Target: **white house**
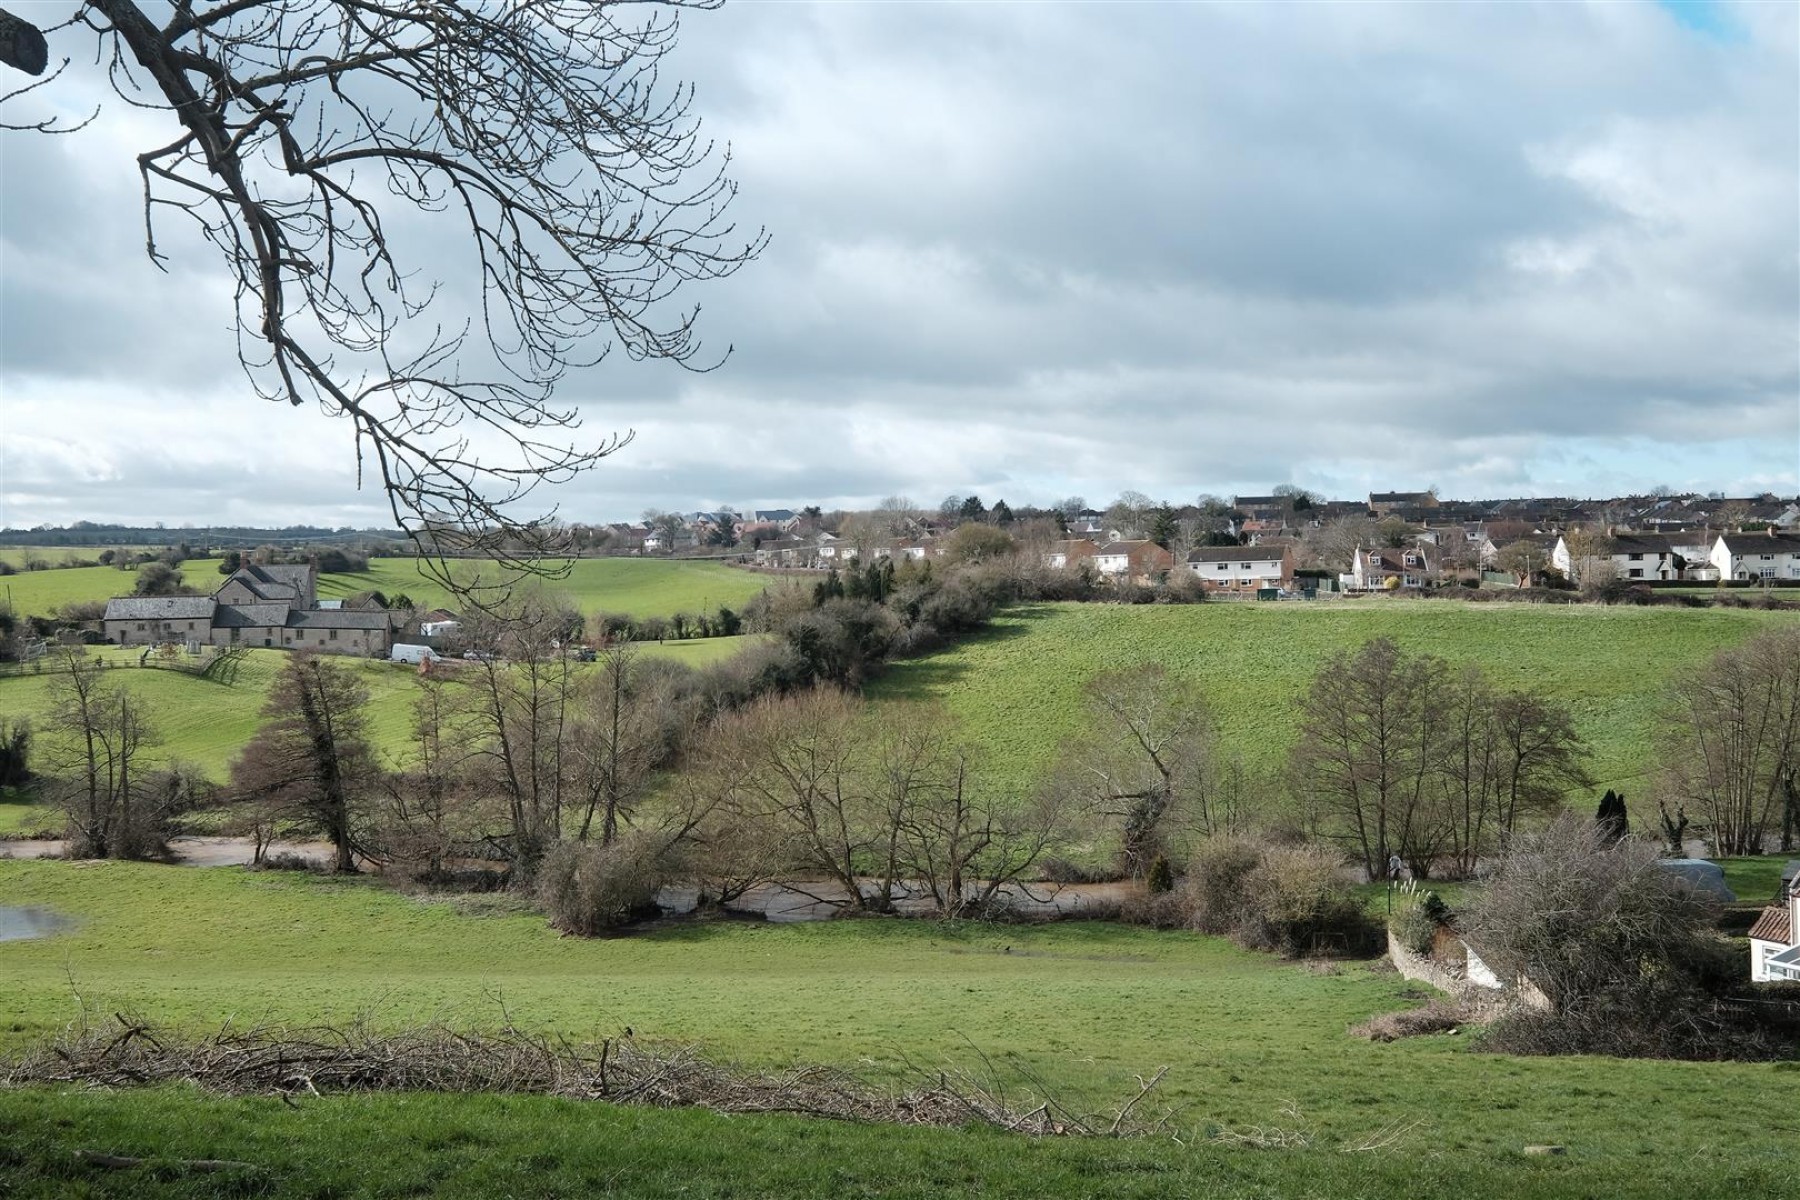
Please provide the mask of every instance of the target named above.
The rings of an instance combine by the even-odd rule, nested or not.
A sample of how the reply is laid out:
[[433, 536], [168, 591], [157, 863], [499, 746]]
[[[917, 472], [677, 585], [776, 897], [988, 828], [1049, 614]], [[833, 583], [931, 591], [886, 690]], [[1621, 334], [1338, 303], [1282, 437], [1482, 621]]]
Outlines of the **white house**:
[[[1685, 578], [1688, 564], [1704, 558], [1706, 551], [1703, 547], [1697, 555], [1683, 554], [1683, 548], [1691, 552], [1696, 549], [1693, 538], [1687, 536], [1609, 531], [1604, 547], [1604, 557], [1596, 561], [1610, 570], [1613, 578], [1628, 580], [1677, 580]], [[1567, 578], [1573, 578], [1574, 556], [1565, 537], [1559, 536], [1551, 554], [1552, 565]]]
[[1294, 566], [1291, 546], [1284, 544], [1280, 546], [1205, 547], [1193, 550], [1188, 556], [1186, 566], [1208, 589], [1233, 591], [1292, 587]]
[[1751, 950], [1751, 978], [1753, 982], [1800, 981], [1800, 887], [1790, 886], [1783, 902], [1766, 908], [1749, 930]]
[[1741, 580], [1800, 580], [1800, 537], [1782, 532], [1772, 526], [1764, 531], [1743, 533], [1721, 533], [1713, 545], [1710, 560], [1722, 579]]

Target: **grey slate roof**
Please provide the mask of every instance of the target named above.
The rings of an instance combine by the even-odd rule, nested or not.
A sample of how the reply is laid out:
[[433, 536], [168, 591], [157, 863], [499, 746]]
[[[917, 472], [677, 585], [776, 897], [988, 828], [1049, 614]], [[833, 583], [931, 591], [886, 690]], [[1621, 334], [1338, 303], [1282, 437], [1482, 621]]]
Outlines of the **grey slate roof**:
[[235, 605], [231, 604], [220, 604], [213, 620], [216, 626], [225, 628], [238, 627], [283, 627], [287, 622], [290, 606], [283, 602]]
[[1784, 533], [1771, 534], [1765, 530], [1761, 532], [1733, 533], [1722, 534], [1730, 554], [1741, 556], [1755, 554], [1784, 553], [1800, 553], [1800, 536]]
[[1237, 561], [1260, 562], [1279, 562], [1284, 556], [1285, 546], [1276, 547], [1262, 546], [1239, 546], [1235, 547], [1208, 547], [1198, 548], [1190, 552], [1187, 558], [1187, 562], [1216, 562]]
[[170, 596], [166, 597], [121, 597], [108, 600], [104, 620], [212, 620], [217, 601], [209, 596]]
[[335, 610], [294, 610], [286, 622], [288, 628], [326, 628], [382, 630], [388, 628], [389, 618], [385, 611]]

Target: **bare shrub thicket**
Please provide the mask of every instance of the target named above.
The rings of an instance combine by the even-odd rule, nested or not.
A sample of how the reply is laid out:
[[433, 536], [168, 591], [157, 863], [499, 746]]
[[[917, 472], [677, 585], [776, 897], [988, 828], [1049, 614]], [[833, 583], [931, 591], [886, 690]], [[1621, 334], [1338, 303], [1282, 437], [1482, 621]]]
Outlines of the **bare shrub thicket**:
[[657, 914], [654, 897], [659, 888], [679, 877], [679, 862], [667, 840], [648, 833], [632, 833], [607, 845], [570, 841], [556, 844], [541, 860], [534, 882], [536, 898], [555, 929], [587, 937]]
[[1169, 896], [1185, 915], [1187, 926], [1203, 932], [1227, 936], [1243, 947], [1296, 956], [1317, 953], [1361, 953], [1371, 946], [1375, 928], [1345, 877], [1340, 855], [1323, 846], [1241, 837], [1220, 837], [1200, 842], [1189, 859], [1187, 875]]
[[1796, 1015], [1786, 1008], [1743, 1003], [1743, 962], [1713, 931], [1716, 902], [1658, 863], [1655, 845], [1631, 840], [1613, 841], [1591, 821], [1567, 814], [1539, 833], [1516, 835], [1485, 886], [1463, 914], [1460, 923], [1470, 943], [1501, 978], [1525, 978], [1545, 996], [1547, 1009], [1512, 1011], [1493, 1024], [1490, 1037], [1496, 1049], [1519, 1053], [1599, 1053], [1626, 1056], [1701, 1058], [1790, 1057], [1795, 1051]]
[[1004, 805], [984, 787], [943, 715], [925, 709], [877, 721], [859, 698], [825, 687], [789, 697], [770, 697], [724, 719], [707, 736], [724, 761], [716, 768], [731, 780], [730, 818], [753, 839], [787, 846], [797, 872], [828, 882], [852, 909], [890, 911], [902, 882], [922, 884], [944, 915], [961, 916], [981, 911], [1010, 883], [1028, 877], [1047, 847], [1062, 839], [1072, 818], [1071, 805], [1051, 794], [1022, 805]]

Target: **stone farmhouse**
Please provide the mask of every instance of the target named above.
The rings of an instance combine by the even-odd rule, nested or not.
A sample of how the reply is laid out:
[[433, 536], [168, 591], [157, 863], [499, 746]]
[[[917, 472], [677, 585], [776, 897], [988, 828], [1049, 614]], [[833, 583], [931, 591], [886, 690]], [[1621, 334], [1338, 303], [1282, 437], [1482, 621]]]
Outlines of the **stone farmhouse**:
[[316, 568], [311, 565], [245, 565], [228, 577], [211, 596], [121, 597], [109, 600], [103, 620], [104, 636], [120, 645], [182, 644], [191, 647], [263, 647], [385, 657], [392, 641], [392, 622], [387, 610], [361, 610], [321, 605], [316, 594]]

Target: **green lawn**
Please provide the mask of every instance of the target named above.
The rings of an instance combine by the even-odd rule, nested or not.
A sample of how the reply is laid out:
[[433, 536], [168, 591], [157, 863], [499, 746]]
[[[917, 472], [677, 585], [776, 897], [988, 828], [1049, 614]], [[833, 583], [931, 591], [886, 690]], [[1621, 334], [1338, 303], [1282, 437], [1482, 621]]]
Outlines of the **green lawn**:
[[[713, 562], [657, 559], [604, 558], [575, 560], [566, 578], [546, 581], [545, 588], [568, 599], [585, 616], [601, 611], [638, 616], [666, 616], [678, 612], [713, 612], [722, 605], [738, 608], [767, 587], [767, 579]], [[419, 604], [457, 607], [444, 587], [421, 573], [416, 559], [373, 559], [367, 572], [322, 575], [318, 586], [321, 598], [342, 597], [375, 588], [390, 596], [403, 592]], [[493, 563], [457, 562], [452, 567], [458, 579], [492, 576], [496, 569]]]
[[1537, 688], [1569, 704], [1595, 751], [1591, 766], [1600, 786], [1621, 787], [1630, 802], [1643, 800], [1653, 760], [1655, 716], [1663, 689], [1672, 677], [1760, 630], [1800, 621], [1797, 613], [1429, 601], [1298, 604], [1218, 604], [1178, 607], [1051, 604], [1022, 607], [1001, 617], [990, 632], [963, 644], [893, 667], [869, 690], [878, 700], [940, 700], [962, 723], [967, 737], [985, 753], [995, 786], [1016, 793], [1028, 790], [1052, 767], [1058, 750], [1082, 728], [1084, 684], [1104, 670], [1154, 662], [1201, 684], [1212, 705], [1223, 749], [1264, 770], [1278, 767], [1298, 733], [1298, 700], [1329, 655], [1384, 635], [1409, 651], [1434, 653], [1456, 664], [1478, 664], [1500, 686]]
[[[1162, 1102], [1174, 1106], [1185, 1144], [1039, 1143], [976, 1132], [871, 1130], [779, 1120], [623, 1111], [553, 1101], [395, 1097], [304, 1102], [287, 1117], [275, 1101], [210, 1101], [185, 1090], [96, 1098], [37, 1091], [0, 1094], [0, 1117], [14, 1132], [0, 1166], [49, 1196], [72, 1147], [275, 1162], [310, 1182], [279, 1194], [406, 1194], [423, 1177], [452, 1182], [451, 1194], [591, 1194], [608, 1177], [625, 1194], [766, 1195], [1070, 1195], [1771, 1195], [1786, 1184], [1800, 1136], [1769, 1117], [1800, 1106], [1800, 1073], [1780, 1066], [1496, 1058], [1448, 1034], [1383, 1047], [1347, 1037], [1347, 1024], [1410, 1002], [1400, 979], [1354, 963], [1331, 975], [1237, 950], [1216, 939], [1100, 925], [985, 927], [877, 920], [783, 927], [731, 922], [592, 941], [557, 937], [535, 915], [474, 915], [358, 881], [137, 865], [0, 862], [0, 904], [45, 905], [77, 920], [72, 933], [35, 942], [0, 943], [0, 1041], [14, 1045], [53, 1033], [83, 1005], [203, 1029], [220, 1023], [438, 1020], [470, 1028], [501, 1024], [595, 1038], [632, 1025], [640, 1039], [703, 1044], [710, 1056], [760, 1066], [826, 1061], [891, 1081], [944, 1065], [994, 1072], [1014, 1089], [1028, 1072], [1068, 1099], [1095, 1109], [1132, 1091], [1134, 1074], [1169, 1066]], [[1307, 1150], [1228, 1149], [1213, 1135], [1257, 1127], [1306, 1132]], [[1520, 1156], [1534, 1142], [1567, 1145], [1568, 1156], [1546, 1163]], [[1388, 1150], [1340, 1153], [1392, 1132]]]

